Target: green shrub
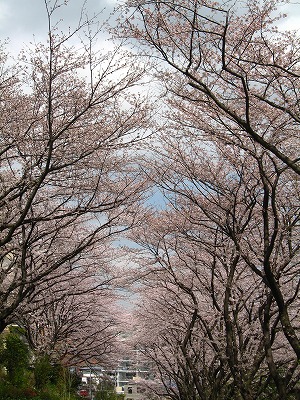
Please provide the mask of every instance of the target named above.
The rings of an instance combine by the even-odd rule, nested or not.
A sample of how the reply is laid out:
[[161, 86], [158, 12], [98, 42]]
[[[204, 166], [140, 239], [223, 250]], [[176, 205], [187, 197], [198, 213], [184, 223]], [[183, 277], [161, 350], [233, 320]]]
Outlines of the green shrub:
[[3, 380], [0, 384], [0, 399], [3, 400], [26, 400], [30, 399], [39, 400], [37, 391], [30, 387], [25, 387], [23, 388], [17, 387], [13, 385], [9, 382], [3, 382]]
[[35, 385], [37, 389], [41, 389], [47, 386], [52, 380], [53, 382], [54, 374], [54, 368], [51, 364], [50, 361], [49, 356], [46, 355], [39, 358], [35, 361], [34, 368], [34, 373]]
[[26, 386], [29, 376], [29, 358], [30, 354], [28, 346], [24, 341], [17, 330], [13, 329], [10, 333], [7, 334], [2, 342], [0, 353], [0, 364], [6, 368], [8, 381], [13, 385], [19, 387]]

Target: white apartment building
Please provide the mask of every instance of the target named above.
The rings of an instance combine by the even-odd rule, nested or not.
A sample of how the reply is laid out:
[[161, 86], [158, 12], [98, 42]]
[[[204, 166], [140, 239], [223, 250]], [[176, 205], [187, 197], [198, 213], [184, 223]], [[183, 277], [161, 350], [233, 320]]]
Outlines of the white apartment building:
[[80, 371], [82, 375], [82, 384], [89, 388], [90, 393], [96, 390], [97, 386], [101, 381], [109, 379], [114, 384], [116, 393], [121, 394], [125, 394], [125, 387], [127, 387], [131, 381], [134, 381], [140, 378], [145, 379], [149, 378], [149, 370], [147, 367], [136, 361], [131, 359], [124, 359], [119, 361], [119, 363], [116, 369], [109, 369], [98, 366], [90, 366], [81, 367]]

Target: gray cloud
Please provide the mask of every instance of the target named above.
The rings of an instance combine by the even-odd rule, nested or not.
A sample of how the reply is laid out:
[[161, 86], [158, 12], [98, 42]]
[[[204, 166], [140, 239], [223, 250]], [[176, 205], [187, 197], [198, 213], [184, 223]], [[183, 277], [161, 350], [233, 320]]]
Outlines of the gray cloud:
[[[47, 21], [44, 0], [0, 0], [0, 41], [10, 37], [10, 44], [9, 48], [10, 52], [15, 54], [26, 44], [34, 40], [37, 42], [46, 40], [47, 34]], [[74, 28], [77, 24], [80, 16], [81, 7], [84, 0], [69, 0], [68, 5], [62, 7], [57, 10], [54, 16], [54, 20], [62, 19], [64, 21], [60, 24], [61, 30], [66, 30], [69, 26]], [[87, 0], [86, 6], [89, 16], [100, 13], [99, 20], [105, 20], [109, 17], [119, 0]], [[288, 17], [279, 23], [280, 29], [299, 29], [300, 25], [300, 12], [299, 1], [280, 6], [278, 11], [287, 12]]]
[[[34, 40], [38, 42], [46, 40], [47, 34], [47, 16], [46, 14], [44, 0], [0, 0], [0, 40], [10, 38], [10, 49], [12, 53], [19, 51], [24, 44]], [[83, 1], [79, 0], [70, 0], [67, 6], [60, 7], [55, 13], [53, 17], [53, 22], [57, 22], [61, 19], [63, 20], [60, 24], [61, 31], [69, 28], [67, 27], [75, 28], [79, 20]], [[99, 13], [99, 19], [104, 20], [108, 18], [112, 12], [116, 2], [115, 0], [87, 0], [86, 7], [89, 17]]]

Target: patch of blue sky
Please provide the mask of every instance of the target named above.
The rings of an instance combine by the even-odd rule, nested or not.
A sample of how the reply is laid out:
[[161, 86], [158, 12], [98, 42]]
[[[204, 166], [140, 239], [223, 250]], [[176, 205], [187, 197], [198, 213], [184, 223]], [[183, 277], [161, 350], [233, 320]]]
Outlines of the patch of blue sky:
[[157, 188], [152, 189], [152, 191], [150, 195], [146, 200], [145, 202], [145, 206], [148, 206], [154, 209], [155, 210], [161, 210], [166, 209], [169, 202], [169, 200], [166, 196], [161, 189]]

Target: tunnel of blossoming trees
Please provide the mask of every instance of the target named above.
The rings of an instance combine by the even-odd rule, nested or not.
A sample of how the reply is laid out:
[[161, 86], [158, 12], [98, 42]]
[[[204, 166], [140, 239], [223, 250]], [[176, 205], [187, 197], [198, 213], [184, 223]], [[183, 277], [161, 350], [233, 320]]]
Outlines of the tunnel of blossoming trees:
[[[286, 1], [243, 1], [238, 3], [206, 0], [131, 0], [109, 3], [97, 13], [92, 12], [93, 0], [84, 2], [74, 18], [75, 1], [39, 0], [32, 11], [15, 11], [15, 18], [23, 12], [23, 27], [30, 26], [35, 39], [27, 42], [17, 51], [4, 34], [19, 30], [6, 27], [0, 31], [0, 325], [0, 398], [4, 400], [110, 399], [221, 400], [296, 400], [300, 398], [299, 205], [300, 37], [292, 22], [299, 11]], [[4, 18], [12, 18], [8, 1], [3, 0]], [[29, 21], [38, 15], [42, 18], [34, 27]]]

